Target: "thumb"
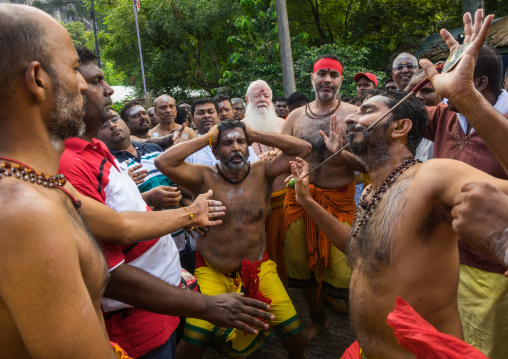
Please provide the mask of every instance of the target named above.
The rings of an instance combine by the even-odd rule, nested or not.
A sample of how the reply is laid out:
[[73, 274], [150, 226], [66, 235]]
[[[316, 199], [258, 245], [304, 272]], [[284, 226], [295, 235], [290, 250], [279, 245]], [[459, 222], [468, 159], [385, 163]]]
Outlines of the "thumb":
[[328, 136], [321, 130], [319, 130], [319, 133], [320, 135], [325, 141], [328, 140]]
[[430, 80], [432, 81], [433, 77], [439, 73], [435, 67], [430, 61], [426, 59], [422, 59], [419, 63], [422, 68], [426, 73]]
[[211, 198], [213, 194], [213, 190], [211, 188], [208, 192], [204, 193], [205, 199], [207, 199]]

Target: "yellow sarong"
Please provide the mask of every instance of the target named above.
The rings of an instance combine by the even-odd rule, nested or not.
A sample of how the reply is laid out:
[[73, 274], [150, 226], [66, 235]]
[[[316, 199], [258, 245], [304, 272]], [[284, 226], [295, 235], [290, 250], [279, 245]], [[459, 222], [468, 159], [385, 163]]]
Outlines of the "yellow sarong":
[[465, 341], [478, 349], [490, 359], [508, 359], [508, 279], [501, 274], [489, 272], [465, 265], [460, 265], [460, 272], [458, 294], [458, 306], [464, 333]]
[[[247, 356], [252, 354], [261, 347], [276, 333], [284, 340], [288, 337], [300, 333], [303, 328], [291, 300], [278, 276], [275, 263], [269, 259], [259, 264], [259, 291], [270, 300], [271, 312], [276, 318], [272, 321], [268, 321], [270, 328], [266, 330], [258, 329], [258, 335], [247, 334], [237, 329], [217, 327], [206, 321], [193, 318], [187, 318], [183, 338], [188, 343], [200, 346], [211, 346], [221, 353], [233, 356]], [[204, 295], [215, 295], [225, 293], [242, 292], [241, 274], [225, 274], [212, 268], [208, 265], [197, 268], [194, 273], [201, 291]]]

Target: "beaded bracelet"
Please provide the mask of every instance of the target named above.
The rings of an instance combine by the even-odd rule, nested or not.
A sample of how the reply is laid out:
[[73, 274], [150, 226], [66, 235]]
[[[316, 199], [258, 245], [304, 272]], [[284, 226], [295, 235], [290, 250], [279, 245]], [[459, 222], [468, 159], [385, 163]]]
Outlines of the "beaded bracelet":
[[194, 230], [195, 228], [194, 215], [185, 207], [181, 207], [184, 209], [188, 212], [189, 216], [192, 221], [192, 225], [191, 230]]

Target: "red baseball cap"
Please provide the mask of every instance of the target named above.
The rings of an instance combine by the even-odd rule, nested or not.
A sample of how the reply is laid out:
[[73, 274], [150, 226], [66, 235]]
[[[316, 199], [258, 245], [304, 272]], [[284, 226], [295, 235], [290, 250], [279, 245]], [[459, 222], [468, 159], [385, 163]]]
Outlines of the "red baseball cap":
[[370, 81], [374, 82], [375, 86], [378, 86], [378, 81], [375, 75], [371, 73], [357, 73], [354, 77], [354, 81], [357, 83], [362, 76], [363, 76], [367, 77]]

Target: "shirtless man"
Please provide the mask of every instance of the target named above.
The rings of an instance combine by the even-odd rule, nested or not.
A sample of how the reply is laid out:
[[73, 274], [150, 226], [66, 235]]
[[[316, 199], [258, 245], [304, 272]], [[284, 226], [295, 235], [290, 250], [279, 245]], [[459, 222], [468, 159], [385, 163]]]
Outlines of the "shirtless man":
[[[166, 136], [173, 133], [177, 130], [182, 126], [176, 123], [175, 124], [176, 112], [176, 107], [174, 98], [167, 95], [162, 95], [154, 101], [155, 110], [156, 114], [159, 119], [160, 123], [155, 127], [148, 132], [151, 137], [159, 137]], [[196, 137], [196, 133], [190, 128], [185, 128], [181, 137], [182, 142]]]
[[[228, 211], [220, 231], [212, 228], [197, 240], [196, 277], [202, 293], [207, 294], [241, 291], [240, 285], [249, 297], [265, 298], [271, 305], [275, 320], [267, 322], [283, 336], [283, 344], [291, 358], [303, 358], [306, 343], [298, 316], [276, 272], [275, 264], [266, 257], [264, 224], [269, 211], [269, 201], [272, 183], [277, 176], [289, 170], [289, 160], [299, 155], [306, 156], [310, 153], [310, 144], [293, 137], [256, 131], [237, 120], [228, 120], [215, 125], [207, 135], [175, 146], [158, 157], [154, 162], [160, 171], [197, 195], [209, 187], [213, 189], [218, 201], [222, 200]], [[236, 355], [248, 355], [262, 345], [267, 333], [261, 336], [250, 336], [237, 335], [234, 330], [213, 327], [210, 323], [200, 320], [188, 319], [182, 344], [178, 352], [189, 358], [202, 357], [205, 346], [213, 343], [216, 337], [215, 330], [222, 332], [227, 343], [215, 343], [214, 348]], [[269, 146], [277, 146], [281, 151], [274, 159], [252, 163], [247, 162], [249, 142], [261, 142]], [[191, 164], [184, 161], [186, 157], [211, 143], [214, 155], [221, 161], [213, 167]], [[259, 287], [254, 283], [256, 274], [259, 279]]]
[[[284, 205], [284, 230], [286, 234], [285, 255], [289, 286], [302, 289], [310, 310], [311, 324], [307, 329], [309, 341], [329, 326], [324, 307], [323, 295], [318, 295], [319, 289], [323, 288], [327, 295], [342, 302], [347, 301], [350, 276], [350, 272], [345, 255], [331, 245], [329, 239], [312, 225], [308, 229], [305, 224], [312, 220], [295, 200], [295, 191], [289, 188]], [[315, 101], [290, 113], [283, 126], [282, 133], [291, 135], [309, 142], [313, 148], [307, 160], [311, 169], [332, 154], [327, 148], [326, 144], [330, 126], [330, 116], [335, 115], [342, 119], [356, 110], [356, 106], [341, 102], [336, 97], [343, 79], [342, 66], [334, 55], [324, 55], [315, 62], [311, 79], [316, 95]], [[310, 183], [314, 186], [313, 195], [323, 206], [334, 213], [340, 220], [351, 224], [356, 210], [354, 199], [355, 190], [354, 171], [359, 169], [358, 161], [348, 152], [343, 152], [310, 176]]]
[[[283, 245], [284, 241], [285, 233], [281, 225], [283, 217], [283, 205], [286, 192], [286, 187], [284, 183], [286, 175], [284, 174], [275, 179], [272, 185], [272, 191], [270, 203], [271, 211], [267, 217], [265, 225], [266, 233], [266, 246], [268, 258], [274, 261], [277, 265], [277, 270], [280, 278], [287, 288], [287, 276], [284, 258], [284, 249]], [[272, 101], [272, 92], [268, 84], [262, 80], [256, 80], [249, 85], [245, 98], [247, 104], [245, 114], [244, 122], [255, 130], [276, 133], [280, 133], [284, 123], [283, 119], [277, 116], [274, 105]], [[251, 145], [257, 156], [261, 156], [265, 152], [274, 150], [274, 147], [270, 147], [256, 142]]]
[[[63, 191], [21, 180], [15, 176], [5, 177], [6, 172], [0, 171], [0, 200], [4, 207], [0, 216], [1, 233], [0, 238], [0, 358], [116, 358], [106, 334], [101, 311], [101, 300], [108, 277], [105, 259], [72, 203]], [[82, 94], [88, 86], [77, 70], [79, 61], [69, 35], [61, 25], [44, 12], [32, 7], [7, 4], [0, 4], [0, 42], [3, 52], [0, 62], [0, 80], [2, 129], [0, 133], [0, 155], [3, 163], [8, 158], [23, 162], [39, 171], [52, 175], [57, 174], [63, 139], [78, 135], [82, 130], [83, 101]]]
[[[346, 118], [351, 150], [366, 163], [373, 185], [365, 190], [353, 225], [351, 229], [337, 221], [314, 202], [308, 193], [306, 180], [301, 177], [308, 169], [303, 161], [298, 159], [293, 165], [299, 201], [340, 249], [347, 246], [349, 261], [353, 271], [351, 281], [351, 320], [364, 355], [369, 358], [415, 358], [398, 344], [391, 327], [386, 322], [388, 313], [393, 310], [395, 300], [400, 297], [410, 304], [421, 316], [441, 332], [463, 339], [463, 335], [457, 303], [457, 293], [459, 273], [458, 236], [453, 232], [451, 211], [456, 197], [467, 183], [480, 181], [495, 184], [506, 194], [508, 190], [508, 182], [496, 178], [458, 161], [445, 159], [433, 159], [421, 164], [414, 162], [413, 157], [426, 128], [427, 112], [423, 104], [413, 97], [408, 100], [370, 131], [365, 130], [406, 94], [397, 92], [385, 92], [366, 101], [357, 111]], [[477, 13], [475, 31], [473, 35], [466, 30], [466, 41], [475, 40], [453, 72], [438, 74], [431, 63], [423, 59], [421, 63], [439, 94], [453, 101], [475, 126], [492, 129], [492, 122], [497, 123], [504, 120], [474, 87], [473, 72], [476, 57], [485, 40], [493, 17], [489, 15], [482, 27], [482, 18]], [[446, 31], [443, 36], [449, 45], [451, 36]], [[472, 29], [470, 15], [467, 23]], [[507, 165], [506, 155], [502, 162]]]

